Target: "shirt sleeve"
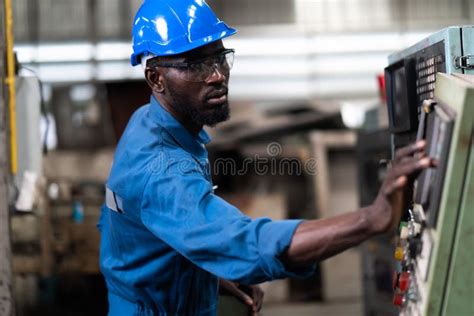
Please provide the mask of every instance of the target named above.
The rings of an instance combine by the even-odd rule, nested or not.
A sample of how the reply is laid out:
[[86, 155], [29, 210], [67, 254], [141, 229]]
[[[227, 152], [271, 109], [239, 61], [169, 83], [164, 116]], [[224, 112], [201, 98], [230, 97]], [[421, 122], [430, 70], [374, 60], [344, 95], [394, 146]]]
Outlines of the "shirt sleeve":
[[181, 170], [172, 165], [167, 171], [151, 175], [145, 188], [142, 199], [141, 218], [144, 224], [151, 232], [193, 263], [219, 277], [229, 280], [252, 284], [288, 277], [305, 277], [314, 273], [314, 265], [303, 269], [290, 270], [279, 261], [279, 256], [288, 248], [295, 230], [302, 221], [296, 220], [285, 220], [275, 221], [268, 218], [259, 218], [254, 220], [242, 214], [238, 209], [212, 193], [212, 185], [196, 167], [186, 171]]

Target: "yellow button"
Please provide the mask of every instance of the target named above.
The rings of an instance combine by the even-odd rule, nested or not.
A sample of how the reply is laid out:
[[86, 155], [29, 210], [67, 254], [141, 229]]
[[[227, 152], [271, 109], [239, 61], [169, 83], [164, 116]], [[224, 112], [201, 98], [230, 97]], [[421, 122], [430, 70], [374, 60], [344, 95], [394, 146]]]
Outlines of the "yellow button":
[[402, 261], [404, 256], [404, 252], [402, 247], [397, 247], [395, 251], [395, 252], [394, 256], [396, 260], [401, 261]]

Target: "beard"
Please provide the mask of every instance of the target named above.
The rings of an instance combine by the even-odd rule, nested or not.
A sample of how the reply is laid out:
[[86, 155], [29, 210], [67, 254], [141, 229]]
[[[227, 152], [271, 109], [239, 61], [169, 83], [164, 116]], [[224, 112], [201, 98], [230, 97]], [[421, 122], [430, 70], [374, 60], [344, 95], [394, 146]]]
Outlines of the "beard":
[[178, 93], [173, 88], [169, 87], [172, 104], [173, 108], [184, 116], [188, 120], [198, 125], [214, 127], [219, 123], [228, 120], [230, 117], [230, 110], [228, 102], [226, 102], [219, 106], [215, 106], [210, 110], [205, 111], [201, 110], [202, 106], [198, 104], [194, 105], [189, 102], [189, 100], [186, 100]]

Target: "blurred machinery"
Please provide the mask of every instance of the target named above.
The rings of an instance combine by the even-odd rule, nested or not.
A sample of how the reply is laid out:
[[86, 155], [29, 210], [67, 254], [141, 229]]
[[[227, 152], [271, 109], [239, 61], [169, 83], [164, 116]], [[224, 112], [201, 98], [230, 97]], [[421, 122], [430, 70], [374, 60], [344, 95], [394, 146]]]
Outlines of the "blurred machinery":
[[[83, 314], [105, 314], [105, 288], [98, 268], [99, 234], [96, 226], [103, 197], [103, 187], [112, 158], [114, 138], [103, 86], [90, 84], [73, 87], [57, 87], [52, 90], [50, 104], [55, 119], [46, 117], [39, 79], [29, 70], [16, 75], [16, 123], [20, 128], [17, 134], [17, 171], [9, 188], [12, 193], [10, 206], [13, 279], [13, 293], [16, 300], [16, 315], [44, 314], [49, 315], [63, 315], [70, 309]], [[58, 127], [58, 150], [46, 152], [46, 133], [54, 121]]]
[[[472, 245], [472, 233], [474, 229], [473, 207], [474, 185], [474, 131], [473, 127], [474, 107], [474, 77], [465, 74], [474, 74], [474, 26], [447, 28], [406, 50], [389, 57], [390, 65], [386, 68], [387, 91], [392, 139], [392, 156], [395, 149], [417, 139], [427, 139], [427, 154], [437, 161], [437, 167], [422, 172], [416, 180], [412, 199], [408, 203], [408, 209], [400, 225], [394, 257], [396, 261], [392, 284], [394, 291], [393, 303], [400, 308], [400, 315], [418, 316], [455, 315], [474, 315], [474, 306], [472, 299], [474, 292]], [[454, 73], [449, 76], [438, 72]]]
[[449, 27], [434, 34], [409, 48], [389, 56], [389, 66], [385, 69], [385, 74], [390, 130], [392, 134], [392, 144], [394, 150], [415, 140], [423, 100], [433, 98], [436, 84], [436, 72], [448, 73], [474, 74], [474, 26], [463, 26], [461, 27]]
[[13, 47], [12, 1], [7, 0], [0, 2], [0, 299], [0, 314], [8, 316], [14, 314], [14, 304], [12, 291], [13, 283], [11, 260], [10, 218], [9, 207], [11, 201], [10, 190], [10, 185], [12, 181], [12, 175], [17, 172], [16, 160], [15, 95], [15, 79]]

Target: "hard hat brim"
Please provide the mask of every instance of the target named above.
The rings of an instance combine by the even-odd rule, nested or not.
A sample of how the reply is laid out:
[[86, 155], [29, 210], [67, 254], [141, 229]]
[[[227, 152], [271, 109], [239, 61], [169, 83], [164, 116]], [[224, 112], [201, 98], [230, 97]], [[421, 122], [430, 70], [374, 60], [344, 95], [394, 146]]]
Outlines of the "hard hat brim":
[[[207, 45], [214, 42], [225, 38], [235, 34], [237, 30], [226, 25], [221, 21], [219, 26], [223, 30], [208, 36], [190, 42], [187, 38], [184, 37], [179, 39], [175, 39], [174, 41], [185, 41], [189, 43], [185, 45], [170, 45], [167, 43], [164, 45], [160, 43], [152, 41], [145, 41], [139, 44], [134, 46], [134, 52], [131, 56], [131, 62], [132, 66], [140, 65], [142, 56], [146, 56], [151, 53], [157, 56], [168, 56], [180, 54], [194, 49], [203, 46]], [[173, 49], [168, 49], [163, 52], [163, 46], [174, 47], [178, 47]]]

